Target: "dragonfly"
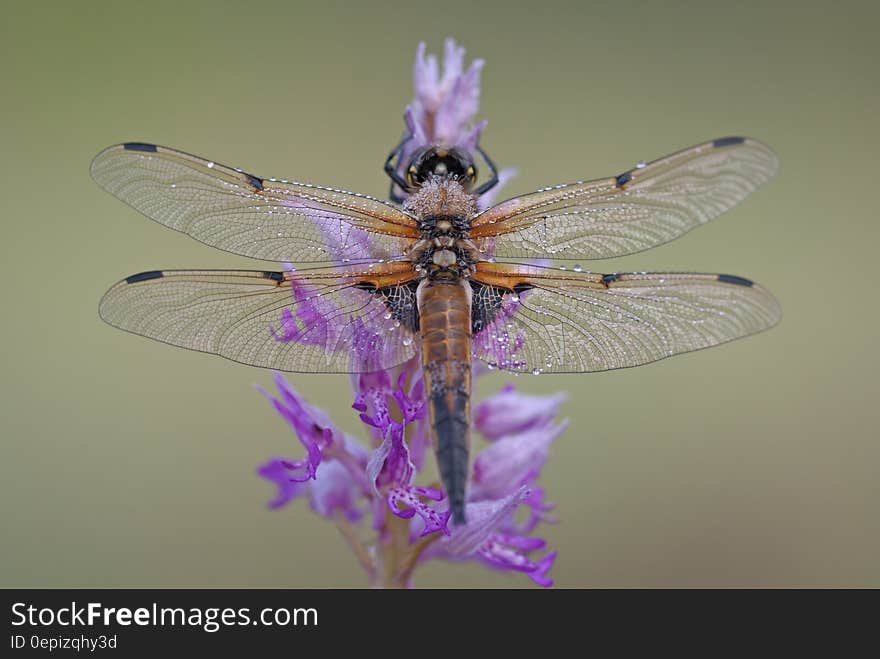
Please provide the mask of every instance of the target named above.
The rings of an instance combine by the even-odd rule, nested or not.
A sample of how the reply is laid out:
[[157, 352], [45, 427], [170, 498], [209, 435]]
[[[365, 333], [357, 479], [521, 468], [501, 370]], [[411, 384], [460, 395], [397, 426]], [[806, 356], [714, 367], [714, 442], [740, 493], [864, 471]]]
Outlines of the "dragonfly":
[[420, 149], [399, 169], [385, 163], [393, 182], [407, 194], [400, 204], [330, 187], [260, 176], [170, 148], [137, 141], [110, 146], [95, 157], [90, 175], [103, 188], [153, 220], [220, 250], [285, 265], [269, 270], [153, 270], [130, 275], [110, 288], [99, 303], [99, 316], [112, 326], [166, 343], [280, 371], [308, 373], [360, 373], [391, 369], [417, 357], [421, 360], [437, 465], [456, 525], [465, 523], [472, 367], [476, 359], [493, 368], [520, 373], [585, 373], [632, 367], [719, 344], [770, 328], [780, 319], [780, 305], [769, 291], [751, 280], [737, 275], [672, 272], [592, 272], [579, 262], [629, 255], [670, 241], [733, 207], [774, 175], [777, 155], [759, 140], [723, 136], [607, 177], [544, 188], [479, 210], [477, 198], [497, 181], [491, 160], [492, 180], [478, 186], [474, 157], [465, 150], [436, 145]]

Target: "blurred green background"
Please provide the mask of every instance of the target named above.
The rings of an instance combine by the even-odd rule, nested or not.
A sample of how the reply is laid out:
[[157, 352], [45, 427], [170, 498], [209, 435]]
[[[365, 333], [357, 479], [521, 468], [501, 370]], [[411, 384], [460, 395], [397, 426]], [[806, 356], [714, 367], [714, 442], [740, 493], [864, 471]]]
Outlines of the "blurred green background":
[[[402, 129], [401, 113], [412, 95], [411, 66], [418, 40], [437, 53], [448, 35], [467, 46], [469, 57], [485, 57], [481, 116], [491, 120], [482, 143], [500, 165], [520, 168], [506, 196], [556, 182], [607, 175], [699, 141], [729, 134], [753, 135], [775, 147], [782, 162], [779, 176], [735, 210], [672, 244], [618, 261], [592, 264], [594, 270], [661, 269], [730, 272], [752, 277], [775, 292], [785, 311], [781, 325], [756, 337], [636, 369], [586, 376], [519, 378], [516, 385], [529, 392], [569, 391], [571, 428], [557, 443], [542, 478], [561, 522], [542, 531], [560, 555], [552, 573], [560, 586], [880, 586], [878, 505], [877, 260], [878, 47], [876, 2], [443, 2], [245, 2], [9, 3], [2, 26], [2, 183], [3, 351], [0, 584], [26, 586], [362, 586], [367, 582], [335, 529], [299, 502], [274, 513], [264, 507], [273, 490], [253, 472], [268, 455], [299, 455], [298, 442], [252, 386], [271, 384], [271, 373], [131, 336], [102, 324], [95, 311], [103, 291], [123, 275], [158, 267], [232, 267], [253, 265], [158, 226], [98, 189], [87, 176], [90, 158], [107, 144], [129, 140], [152, 141], [241, 166], [259, 175], [298, 178], [384, 196], [388, 186], [380, 164]], [[423, 586], [519, 586], [531, 583], [519, 575], [493, 573], [479, 565], [433, 563], [416, 573]], [[348, 430], [360, 432], [344, 376], [294, 376], [289, 379]], [[477, 383], [480, 395], [497, 388], [506, 378], [496, 374]]]

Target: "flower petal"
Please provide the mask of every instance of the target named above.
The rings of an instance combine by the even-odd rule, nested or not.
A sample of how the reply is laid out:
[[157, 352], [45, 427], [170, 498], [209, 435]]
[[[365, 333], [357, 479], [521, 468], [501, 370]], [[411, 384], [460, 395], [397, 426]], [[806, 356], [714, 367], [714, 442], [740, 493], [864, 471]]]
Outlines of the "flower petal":
[[493, 440], [506, 435], [545, 425], [559, 414], [559, 407], [568, 397], [563, 393], [548, 395], [529, 395], [517, 391], [512, 384], [508, 384], [495, 394], [486, 398], [475, 407], [474, 414], [475, 427], [488, 439]]
[[[555, 523], [557, 519], [547, 513], [554, 508], [555, 504], [544, 501], [545, 492], [543, 488], [532, 484], [530, 487], [530, 493], [522, 503], [529, 508], [529, 515], [523, 522], [517, 523], [512, 519], [503, 527], [514, 533], [521, 535], [526, 535], [532, 532], [540, 522], [551, 523]], [[527, 480], [532, 482], [537, 476], [528, 475]]]
[[278, 490], [276, 496], [267, 503], [268, 507], [275, 509], [285, 505], [304, 492], [307, 486], [303, 483], [291, 479], [289, 467], [291, 461], [276, 456], [260, 466], [257, 471], [259, 476], [276, 484]]
[[474, 500], [498, 498], [509, 493], [511, 488], [534, 481], [547, 458], [550, 445], [568, 427], [568, 420], [556, 424], [546, 423], [542, 426], [531, 427], [524, 431], [500, 438], [485, 448], [475, 459], [473, 469], [473, 481], [471, 496]]
[[410, 457], [409, 450], [404, 438], [404, 426], [394, 421], [390, 426], [382, 443], [370, 456], [366, 469], [367, 477], [375, 494], [379, 495], [381, 489], [386, 486], [409, 486], [412, 482], [415, 472], [415, 468]]
[[408, 374], [406, 370], [401, 370], [397, 382], [397, 386], [392, 395], [403, 417], [404, 424], [410, 423], [417, 420], [424, 418], [426, 411], [426, 399], [424, 395], [423, 379], [420, 373], [414, 378], [409, 393], [404, 388], [404, 383]]
[[[444, 535], [449, 535], [448, 522], [451, 515], [451, 509], [440, 513], [420, 500], [419, 495], [435, 500], [443, 499], [442, 491], [431, 488], [400, 486], [389, 489], [387, 500], [389, 509], [400, 518], [409, 519], [417, 514], [424, 522], [424, 528], [420, 535], [424, 536], [440, 530]], [[401, 504], [407, 507], [402, 508]]]
[[450, 537], [437, 542], [435, 551], [440, 551], [445, 557], [466, 557], [471, 555], [487, 542], [494, 530], [509, 518], [518, 505], [527, 497], [529, 491], [527, 487], [522, 486], [515, 492], [504, 498], [497, 500], [468, 503], [466, 507], [467, 524], [454, 526]]
[[311, 508], [324, 517], [332, 517], [336, 511], [340, 511], [351, 521], [358, 521], [363, 514], [356, 504], [359, 491], [347, 468], [339, 460], [327, 460], [320, 465], [314, 481], [311, 485]]
[[261, 387], [256, 387], [272, 404], [275, 409], [290, 425], [307, 452], [309, 478], [313, 476], [323, 457], [323, 452], [333, 445], [335, 436], [342, 440], [342, 435], [330, 422], [323, 411], [308, 404], [295, 390], [280, 373], [275, 372], [274, 377], [276, 385], [281, 395], [280, 399], [276, 398]]
[[[480, 73], [484, 63], [482, 60], [475, 60], [471, 65], [466, 74], [461, 75], [459, 71], [454, 79], [450, 78], [448, 91], [444, 87], [444, 95], [440, 104], [436, 111], [434, 123], [434, 141], [442, 144], [455, 145], [459, 144], [466, 136], [468, 127], [473, 121], [479, 109]], [[461, 48], [462, 59], [464, 52]]]
[[554, 581], [546, 576], [557, 556], [557, 552], [553, 550], [536, 562], [530, 559], [516, 548], [504, 543], [504, 538], [494, 535], [479, 551], [481, 558], [490, 565], [496, 568], [524, 572], [536, 583], [544, 587], [552, 586]]

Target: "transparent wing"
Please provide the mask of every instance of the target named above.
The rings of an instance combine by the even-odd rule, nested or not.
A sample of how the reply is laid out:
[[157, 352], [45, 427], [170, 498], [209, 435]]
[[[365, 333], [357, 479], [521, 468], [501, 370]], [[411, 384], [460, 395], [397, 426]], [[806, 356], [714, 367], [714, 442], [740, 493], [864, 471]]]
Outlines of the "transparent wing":
[[636, 366], [677, 354], [713, 346], [770, 328], [780, 319], [780, 306], [768, 291], [747, 279], [729, 275], [676, 273], [634, 273], [607, 275], [591, 273], [558, 273], [527, 267], [517, 268], [486, 264], [473, 278], [506, 293], [499, 300], [494, 318], [474, 338], [474, 355], [496, 367], [519, 372], [589, 372]]
[[472, 222], [471, 236], [482, 241], [481, 247], [496, 257], [570, 259], [597, 259], [615, 257], [638, 252], [672, 240], [728, 210], [773, 176], [777, 168], [777, 157], [769, 147], [751, 138], [727, 137], [697, 145], [647, 164], [642, 163], [618, 176], [550, 188], [503, 202], [476, 216]]
[[167, 270], [141, 273], [119, 282], [106, 293], [99, 306], [100, 317], [113, 326], [176, 346], [216, 354], [241, 363], [287, 371], [318, 373], [368, 372], [390, 368], [411, 358], [415, 353], [413, 336], [390, 316], [385, 299], [411, 275], [411, 263], [382, 273], [334, 272], [292, 273], [288, 272]]
[[417, 223], [412, 217], [392, 205], [367, 196], [329, 188], [260, 177], [169, 148], [143, 143], [127, 143], [109, 147], [96, 156], [91, 166], [91, 175], [100, 186], [148, 217], [213, 247], [250, 257], [274, 261], [303, 262], [352, 262], [399, 257], [418, 235]]

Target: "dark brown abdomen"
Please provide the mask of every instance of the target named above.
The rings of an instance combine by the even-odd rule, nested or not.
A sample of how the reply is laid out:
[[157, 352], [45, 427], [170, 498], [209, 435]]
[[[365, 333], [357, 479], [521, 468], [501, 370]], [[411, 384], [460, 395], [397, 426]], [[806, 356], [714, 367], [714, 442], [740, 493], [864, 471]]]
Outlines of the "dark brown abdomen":
[[465, 520], [465, 494], [468, 466], [471, 377], [471, 287], [466, 281], [444, 282], [425, 281], [418, 289], [418, 304], [422, 342], [422, 361], [429, 404], [430, 421], [434, 430], [434, 446], [441, 477], [449, 498], [455, 524], [462, 524]]

